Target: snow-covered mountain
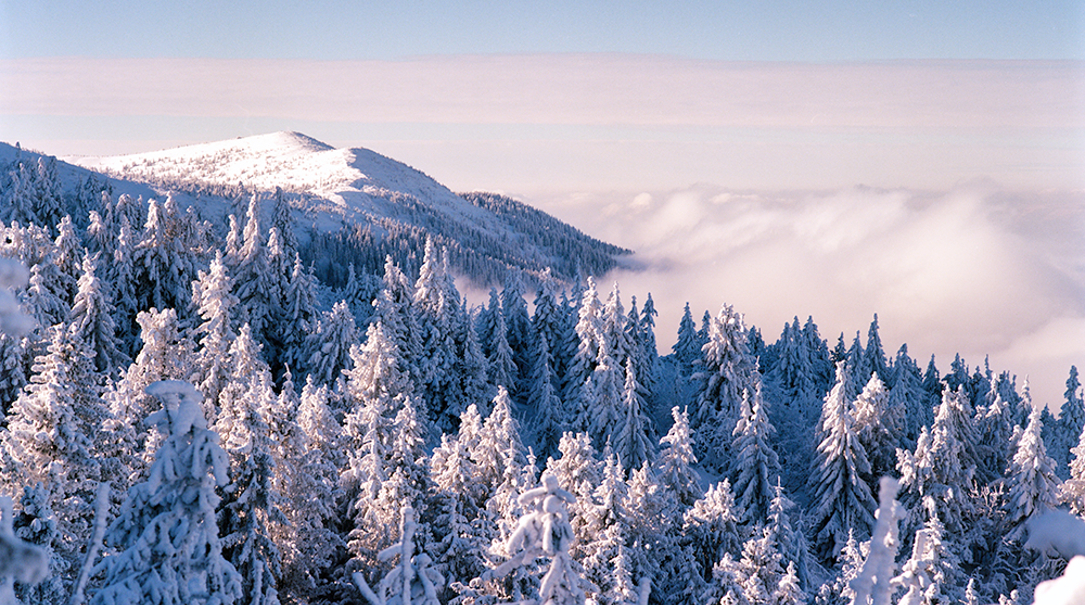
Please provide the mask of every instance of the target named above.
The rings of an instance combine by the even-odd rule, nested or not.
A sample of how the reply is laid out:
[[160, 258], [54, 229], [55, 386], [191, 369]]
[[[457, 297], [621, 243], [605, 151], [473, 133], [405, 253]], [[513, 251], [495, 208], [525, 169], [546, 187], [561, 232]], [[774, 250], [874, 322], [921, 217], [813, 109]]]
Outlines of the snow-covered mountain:
[[459, 196], [424, 173], [373, 151], [361, 148], [337, 149], [297, 132], [281, 132], [134, 155], [65, 158], [68, 162], [122, 181], [144, 184], [163, 194], [169, 191], [189, 195], [209, 219], [236, 210], [236, 200], [251, 193], [268, 194], [280, 189], [290, 197], [302, 240], [317, 238], [358, 239], [363, 229], [369, 232], [360, 239], [388, 244], [389, 239], [409, 239], [416, 247], [429, 236], [448, 246], [457, 269], [482, 283], [500, 281], [508, 268], [517, 268], [534, 275], [550, 266], [558, 278], [571, 279], [577, 272], [604, 274], [628, 251], [600, 242], [551, 217], [512, 200], [490, 195]]

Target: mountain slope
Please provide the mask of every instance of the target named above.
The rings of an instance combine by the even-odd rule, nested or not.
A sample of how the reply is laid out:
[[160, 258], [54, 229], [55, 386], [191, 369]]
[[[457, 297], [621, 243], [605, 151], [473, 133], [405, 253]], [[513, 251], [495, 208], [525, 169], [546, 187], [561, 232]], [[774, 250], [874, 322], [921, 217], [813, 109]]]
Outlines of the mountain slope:
[[[545, 214], [518, 203], [481, 203], [478, 196], [461, 197], [420, 171], [365, 148], [338, 149], [296, 132], [277, 133], [124, 156], [70, 158], [71, 162], [112, 177], [145, 184], [161, 192], [183, 192], [197, 199], [206, 216], [233, 211], [233, 203], [215, 203], [215, 199], [232, 201], [250, 192], [267, 193], [280, 189], [290, 195], [301, 238], [315, 246], [331, 246], [367, 269], [376, 269], [384, 263], [380, 252], [402, 250], [405, 244], [417, 252], [399, 259], [409, 266], [426, 237], [433, 237], [448, 248], [455, 267], [482, 285], [503, 281], [506, 270], [516, 268], [538, 277], [549, 266], [557, 279], [573, 279], [578, 271], [601, 275], [615, 266], [626, 250], [595, 240]], [[317, 250], [312, 251], [311, 261], [321, 258]]]

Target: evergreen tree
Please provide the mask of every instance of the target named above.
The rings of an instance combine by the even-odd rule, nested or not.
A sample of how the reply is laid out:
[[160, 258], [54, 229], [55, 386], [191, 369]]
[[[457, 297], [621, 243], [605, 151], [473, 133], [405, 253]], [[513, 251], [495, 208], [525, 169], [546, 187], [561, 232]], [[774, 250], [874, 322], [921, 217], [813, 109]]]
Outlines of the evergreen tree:
[[901, 475], [901, 483], [905, 491], [903, 500], [913, 513], [913, 519], [917, 517], [915, 513], [923, 500], [929, 497], [937, 500], [940, 504], [941, 521], [950, 532], [957, 535], [969, 526], [975, 513], [975, 503], [968, 491], [976, 470], [975, 437], [970, 414], [966, 408], [968, 402], [962, 391], [951, 391], [947, 388], [937, 411], [934, 423], [929, 432], [922, 428], [914, 453], [898, 450], [898, 469]]
[[[221, 498], [215, 492], [229, 483], [227, 455], [218, 444], [218, 436], [207, 428], [195, 389], [186, 383], [169, 381], [154, 383], [147, 393], [162, 400], [163, 408], [147, 418], [164, 436], [147, 479], [130, 490], [120, 513], [110, 526], [107, 541], [120, 552], [106, 561], [104, 585], [91, 602], [95, 605], [124, 605], [151, 602], [167, 604], [216, 603], [227, 605], [243, 598], [240, 574], [223, 556], [215, 514]], [[146, 556], [153, 551], [157, 556]]]
[[1085, 429], [1079, 437], [1077, 446], [1071, 450], [1070, 477], [1060, 486], [1060, 498], [1063, 503], [1067, 504], [1072, 512], [1080, 516], [1085, 512]]
[[702, 495], [698, 476], [692, 466], [698, 462], [694, 452], [694, 444], [687, 413], [676, 406], [672, 408], [673, 423], [669, 431], [661, 440], [660, 451], [657, 461], [660, 483], [676, 496], [679, 506], [684, 508], [692, 506]]
[[583, 399], [585, 417], [579, 423], [590, 424], [594, 443], [598, 449], [611, 443], [617, 436], [625, 417], [622, 405], [622, 372], [616, 361], [611, 355], [606, 340], [603, 339], [598, 356], [598, 363], [593, 372], [591, 378], [593, 387], [590, 391], [592, 397]]
[[316, 325], [314, 330], [306, 336], [304, 348], [307, 352], [304, 366], [318, 384], [334, 385], [341, 379], [343, 372], [351, 367], [351, 351], [358, 341], [357, 330], [354, 318], [345, 301], [340, 301], [329, 311], [324, 313]]
[[864, 356], [863, 366], [868, 376], [872, 373], [876, 374], [887, 388], [892, 386], [892, 376], [882, 344], [879, 332], [877, 313], [869, 328], [866, 347], [863, 352]]
[[161, 205], [155, 200], [150, 200], [147, 218], [140, 241], [133, 252], [134, 278], [137, 309], [146, 310], [152, 308], [185, 310], [189, 299], [190, 284], [194, 277], [196, 260], [195, 253], [199, 248], [195, 241], [198, 235], [190, 217], [180, 217], [174, 198], [168, 195], [166, 201]]
[[848, 379], [846, 365], [838, 363], [837, 382], [825, 400], [819, 431], [820, 441], [817, 450], [817, 461], [812, 477], [814, 504], [812, 529], [815, 535], [815, 546], [820, 559], [829, 560], [838, 558], [847, 540], [847, 536], [853, 532], [861, 537], [868, 536], [874, 524], [873, 513], [876, 507], [868, 483], [870, 465], [856, 430], [854, 417], [845, 397], [845, 390]]
[[746, 330], [741, 316], [729, 305], [723, 305], [718, 316], [710, 321], [709, 340], [703, 348], [704, 385], [697, 399], [696, 410], [691, 419], [693, 427], [698, 433], [698, 441], [710, 455], [709, 459], [718, 467], [725, 466], [730, 448], [731, 435], [738, 417], [743, 390], [755, 388], [757, 377], [756, 363], [748, 354], [746, 346]]
[[903, 421], [902, 426], [903, 436], [901, 440], [909, 449], [913, 447], [919, 435], [920, 427], [933, 424], [933, 408], [929, 405], [922, 387], [922, 375], [914, 360], [909, 356], [906, 343], [898, 351], [893, 364], [893, 384], [889, 394], [889, 409], [903, 410]]
[[222, 538], [223, 554], [241, 575], [243, 592], [248, 602], [273, 605], [278, 603], [278, 580], [281, 575], [282, 555], [272, 538], [273, 525], [288, 523], [281, 510], [281, 495], [275, 484], [276, 463], [272, 448], [271, 430], [268, 423], [275, 402], [270, 371], [260, 356], [260, 348], [246, 323], [230, 348], [230, 363], [234, 372], [219, 398], [220, 410], [214, 426], [230, 459], [230, 485], [223, 503], [220, 525], [225, 533]]
[[78, 289], [68, 321], [69, 326], [94, 354], [94, 364], [98, 372], [104, 375], [112, 375], [126, 363], [124, 355], [120, 352], [116, 338], [115, 324], [112, 315], [114, 311], [108, 299], [101, 282], [95, 275], [96, 270], [97, 256], [84, 255], [82, 263], [82, 274], [78, 282]]
[[763, 523], [768, 514], [773, 496], [773, 479], [777, 479], [780, 468], [779, 458], [768, 441], [775, 430], [768, 419], [762, 399], [760, 385], [757, 385], [751, 403], [749, 390], [744, 393], [738, 421], [735, 425], [733, 450], [736, 454], [734, 489], [738, 505], [744, 513], [743, 521], [750, 525]]
[[536, 455], [543, 461], [556, 454], [561, 435], [561, 402], [557, 395], [551, 370], [548, 340], [544, 334], [539, 334], [536, 340], [537, 348], [535, 356], [535, 366], [532, 372], [532, 379], [528, 393], [529, 401], [534, 410], [533, 426]]
[[299, 255], [295, 255], [293, 264], [281, 291], [282, 307], [280, 311], [280, 345], [283, 350], [283, 363], [299, 369], [304, 368], [308, 359], [303, 359], [306, 335], [316, 328], [317, 300], [316, 296], [317, 282], [311, 271], [304, 268]]
[[872, 372], [870, 379], [854, 403], [855, 429], [871, 464], [871, 474], [873, 478], [878, 478], [894, 472], [896, 464], [895, 452], [899, 443], [897, 436], [901, 433], [905, 410], [898, 407], [891, 407], [889, 395], [877, 372]]
[[199, 350], [193, 379], [206, 399], [217, 404], [219, 396], [229, 379], [229, 351], [236, 337], [233, 325], [232, 313], [239, 300], [231, 293], [233, 282], [227, 273], [222, 254], [220, 252], [212, 262], [208, 272], [199, 271], [197, 280], [193, 282], [193, 305], [203, 322], [196, 328]]
[[1007, 537], [1011, 540], [1021, 541], [1025, 532], [1025, 522], [1034, 516], [1054, 509], [1058, 503], [1058, 479], [1055, 475], [1055, 463], [1047, 454], [1042, 438], [1041, 406], [1034, 406], [1027, 426], [1017, 439], [1016, 450], [1008, 471], [1008, 488], [1006, 511]]
[[569, 423], [565, 429], [576, 428], [581, 419], [578, 408], [582, 408], [585, 398], [582, 391], [586, 382], [592, 375], [598, 363], [598, 353], [603, 342], [602, 327], [602, 306], [598, 298], [594, 279], [589, 277], [578, 308], [578, 320], [575, 326], [575, 353], [571, 360], [565, 376], [562, 399], [567, 407], [565, 415]]
[[1079, 392], [1081, 385], [1076, 366], [1071, 366], [1064, 396], [1065, 400], [1061, 407], [1056, 430], [1057, 438], [1051, 453], [1057, 464], [1057, 470], [1060, 477], [1065, 478], [1069, 475], [1068, 470], [1070, 449], [1077, 444], [1077, 439], [1085, 425], [1085, 402]]
[[672, 349], [674, 356], [683, 368], [691, 368], [694, 362], [700, 358], [700, 351], [695, 323], [693, 321], [689, 303], [687, 302], [679, 324], [677, 340]]
[[737, 552], [741, 539], [737, 524], [743, 513], [736, 505], [729, 481], [726, 477], [720, 482], [711, 486], [702, 498], [696, 501], [693, 507], [685, 515], [683, 531], [692, 546], [695, 558], [701, 567], [703, 579], [707, 581], [712, 579], [713, 568], [725, 555]]
[[272, 305], [279, 295], [274, 289], [275, 283], [273, 279], [263, 233], [260, 224], [260, 201], [257, 195], [253, 194], [249, 201], [242, 238], [242, 246], [238, 253], [237, 263], [233, 271], [236, 294], [238, 298], [238, 323], [248, 323], [260, 340], [266, 342], [264, 335], [270, 326], [269, 319], [272, 315]]
[[641, 396], [632, 359], [626, 359], [625, 380], [622, 396], [622, 405], [625, 415], [613, 442], [614, 450], [623, 466], [630, 470], [638, 468], [652, 458], [653, 451], [649, 433], [651, 425], [645, 411], [645, 404]]

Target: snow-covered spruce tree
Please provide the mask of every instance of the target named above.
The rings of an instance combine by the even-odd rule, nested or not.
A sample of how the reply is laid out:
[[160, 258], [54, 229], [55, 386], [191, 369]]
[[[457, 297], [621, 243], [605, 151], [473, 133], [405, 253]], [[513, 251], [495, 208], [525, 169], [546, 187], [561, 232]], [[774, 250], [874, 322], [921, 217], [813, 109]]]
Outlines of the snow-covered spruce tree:
[[260, 347], [251, 334], [250, 326], [244, 324], [230, 349], [230, 363], [234, 372], [219, 398], [220, 408], [214, 426], [230, 459], [230, 485], [226, 488], [220, 515], [223, 553], [241, 575], [244, 598], [253, 604], [274, 605], [278, 603], [278, 580], [281, 575], [282, 555], [272, 538], [273, 525], [288, 523], [280, 508], [282, 498], [273, 478], [277, 470], [269, 424], [275, 402], [270, 371], [260, 356]]
[[933, 410], [928, 404], [921, 385], [922, 375], [914, 360], [909, 356], [906, 344], [902, 344], [894, 360], [893, 367], [894, 376], [889, 395], [889, 409], [903, 409], [902, 444], [904, 449], [912, 449], [919, 435], [920, 427], [933, 424]]
[[[347, 412], [343, 433], [348, 454], [347, 466], [340, 475], [340, 488], [348, 503], [347, 515], [354, 520], [349, 544], [353, 555], [368, 561], [392, 542], [391, 530], [397, 526], [404, 502], [389, 500], [392, 489], [402, 487], [403, 476], [395, 477], [397, 469], [393, 463], [401, 408], [415, 405], [412, 383], [402, 369], [395, 343], [389, 339], [379, 321], [369, 326], [365, 344], [351, 348], [353, 367], [347, 372], [346, 391]], [[413, 414], [405, 416], [403, 420], [419, 417]]]
[[[120, 455], [129, 476], [119, 488], [139, 480], [153, 458], [155, 436], [151, 434], [144, 420], [156, 404], [144, 391], [152, 383], [163, 380], [187, 380], [192, 374], [190, 366], [192, 343], [181, 335], [176, 313], [172, 308], [160, 311], [153, 309], [138, 315], [143, 345], [134, 362], [106, 394], [112, 418], [105, 423], [106, 432], [110, 435], [110, 443]], [[205, 404], [205, 413], [214, 407]]]
[[785, 495], [783, 486], [778, 481], [774, 489], [774, 496], [770, 506], [766, 527], [767, 531], [771, 532], [778, 546], [779, 551], [784, 561], [790, 562], [791, 572], [794, 576], [799, 590], [804, 591], [811, 589], [808, 559], [810, 555], [805, 537], [799, 528], [792, 526], [789, 510], [797, 505]]
[[890, 407], [889, 393], [877, 372], [872, 372], [870, 379], [854, 402], [855, 429], [866, 452], [871, 466], [870, 473], [873, 479], [895, 473], [896, 463], [896, 450], [900, 444], [898, 436], [901, 432], [905, 410], [899, 407]]
[[631, 355], [633, 347], [628, 327], [629, 320], [625, 313], [620, 294], [619, 286], [616, 281], [603, 306], [601, 332], [603, 339], [607, 341], [610, 354], [615, 360], [619, 367], [624, 366], [627, 358]]
[[737, 525], [742, 513], [736, 506], [728, 478], [710, 487], [703, 497], [685, 514], [683, 532], [692, 546], [695, 559], [700, 565], [703, 580], [711, 581], [714, 566], [724, 558], [725, 554], [733, 555], [737, 553], [742, 539]]
[[546, 465], [546, 472], [552, 475], [576, 497], [576, 503], [572, 505], [572, 523], [577, 536], [585, 541], [591, 538], [586, 531], [585, 523], [588, 507], [593, 505], [592, 500], [593, 492], [602, 480], [602, 466], [588, 436], [584, 433], [567, 433], [563, 434], [559, 445], [560, 459], [550, 458]]
[[378, 321], [383, 325], [386, 336], [394, 342], [403, 370], [416, 376], [418, 359], [421, 354], [421, 329], [418, 322], [418, 313], [414, 306], [414, 288], [407, 277], [393, 261], [390, 255], [385, 258], [384, 273], [381, 287], [374, 301], [374, 322]]
[[647, 401], [652, 402], [652, 395], [656, 389], [658, 357], [657, 341], [655, 335], [655, 325], [658, 314], [652, 297], [649, 293], [641, 310], [639, 319], [635, 318], [636, 304], [635, 297], [631, 306], [629, 325], [635, 330], [633, 340], [635, 350], [633, 356], [638, 378]]
[[531, 574], [537, 566], [536, 561], [541, 558], [550, 558], [550, 565], [540, 579], [536, 594], [514, 594], [509, 596], [528, 605], [583, 605], [586, 600], [586, 591], [594, 588], [583, 579], [580, 567], [568, 553], [575, 537], [569, 521], [566, 505], [577, 501], [572, 494], [560, 488], [557, 479], [552, 475], [544, 474], [540, 486], [524, 492], [518, 500], [526, 512], [509, 540], [506, 549], [512, 556], [491, 572], [483, 575], [482, 580], [501, 578], [518, 569], [524, 569]]
[[761, 387], [759, 382], [751, 395], [749, 390], [744, 392], [738, 420], [733, 432], [734, 438], [732, 449], [737, 457], [734, 466], [734, 489], [738, 506], [744, 513], [743, 522], [749, 525], [761, 524], [766, 520], [773, 497], [774, 480], [779, 478], [780, 465], [779, 459], [770, 442], [771, 437], [775, 430], [768, 419], [761, 393]]
[[895, 499], [900, 484], [892, 477], [882, 477], [880, 481], [879, 499], [880, 503], [874, 530], [872, 534], [869, 553], [857, 577], [851, 581], [850, 588], [856, 594], [852, 603], [865, 605], [868, 601], [872, 605], [891, 605], [891, 598], [895, 590], [891, 583], [896, 571], [896, 557], [899, 546], [899, 533], [898, 522], [905, 512], [903, 508]]
[[[612, 354], [605, 339], [601, 342], [597, 358], [597, 364], [591, 375], [592, 390], [582, 389], [581, 393], [585, 416], [579, 423], [590, 425], [594, 445], [600, 449], [613, 441], [625, 419], [622, 402], [623, 372]], [[591, 397], [586, 397], [585, 392], [590, 392]]]
[[[318, 386], [310, 379], [302, 389], [296, 413], [289, 423], [293, 429], [275, 446], [278, 451], [275, 478], [278, 490], [282, 497], [281, 509], [289, 524], [272, 524], [273, 535], [283, 557], [283, 570], [279, 591], [287, 602], [300, 596], [313, 594], [319, 577], [338, 553], [344, 552], [346, 546], [333, 528], [337, 513], [335, 506], [335, 490], [338, 478], [337, 461], [343, 457], [339, 450], [340, 428], [328, 406], [328, 390], [326, 386]], [[287, 392], [287, 384], [282, 391]]]
[[305, 361], [302, 367], [321, 385], [333, 386], [341, 379], [343, 372], [351, 367], [351, 350], [358, 342], [355, 320], [345, 301], [341, 301], [334, 304], [332, 309], [322, 314], [314, 329], [306, 335], [303, 348], [305, 352], [303, 356]]
[[677, 339], [672, 347], [672, 351], [681, 368], [685, 369], [687, 373], [691, 371], [694, 362], [700, 358], [700, 348], [696, 332], [696, 328], [688, 301], [685, 305], [684, 312], [679, 324]]
[[133, 605], [152, 602], [163, 604], [231, 604], [243, 598], [241, 576], [223, 555], [215, 513], [221, 499], [215, 491], [229, 484], [227, 455], [218, 442], [218, 435], [208, 429], [200, 405], [200, 395], [189, 383], [163, 380], [148, 387], [148, 394], [159, 399], [164, 406], [146, 419], [165, 435], [150, 468], [147, 480], [132, 487], [118, 516], [110, 526], [106, 540], [119, 553], [104, 560], [105, 577], [102, 587], [93, 597], [92, 605]]
[[19, 597], [18, 603], [62, 604], [67, 602], [73, 577], [73, 561], [57, 550], [63, 540], [59, 533], [57, 518], [49, 504], [50, 493], [40, 482], [33, 486], [26, 486], [23, 490], [20, 500], [21, 509], [15, 516], [12, 524], [13, 538], [25, 544], [37, 547], [47, 557], [47, 577], [32, 584], [25, 584], [15, 588], [15, 596]]
[[697, 442], [703, 449], [702, 461], [723, 470], [727, 466], [730, 453], [731, 437], [738, 415], [744, 389], [754, 389], [757, 379], [756, 361], [750, 357], [746, 345], [746, 329], [742, 317], [729, 305], [724, 304], [716, 318], [710, 319], [708, 341], [702, 348], [702, 371], [703, 387], [697, 397], [695, 409], [691, 415], [691, 423], [698, 436]]
[[533, 424], [534, 450], [539, 459], [545, 460], [557, 453], [562, 431], [561, 402], [558, 396], [551, 367], [548, 339], [543, 333], [536, 336], [536, 352], [534, 356], [534, 365], [528, 390], [528, 401], [534, 412]]
[[674, 494], [680, 507], [685, 508], [692, 506], [703, 494], [696, 471], [692, 467], [698, 462], [694, 452], [694, 444], [686, 411], [675, 406], [671, 410], [673, 423], [667, 434], [660, 440], [660, 450], [656, 463], [660, 483], [669, 491]]
[[199, 271], [197, 280], [193, 282], [193, 305], [202, 321], [196, 329], [198, 349], [193, 380], [208, 401], [218, 404], [219, 396], [230, 378], [229, 351], [237, 335], [233, 325], [233, 311], [238, 303], [237, 297], [232, 294], [233, 281], [227, 273], [220, 251], [207, 272]]
[[631, 357], [626, 360], [625, 369], [625, 380], [621, 400], [624, 417], [613, 440], [614, 451], [625, 469], [631, 471], [650, 461], [654, 456], [651, 433], [652, 424], [647, 416], [646, 405], [640, 393], [640, 385], [637, 380], [634, 361]]
[[852, 583], [858, 576], [868, 552], [869, 542], [860, 543], [849, 529], [847, 539], [839, 555], [839, 571], [834, 577], [820, 586], [814, 600], [815, 605], [858, 605], [853, 603], [855, 593], [852, 587]]
[[1067, 505], [1073, 513], [1080, 516], [1085, 514], [1085, 428], [1079, 437], [1078, 444], [1071, 451], [1070, 476], [1060, 487], [1060, 500]]
[[111, 297], [114, 308], [114, 318], [118, 333], [118, 338], [126, 355], [133, 356], [137, 353], [138, 335], [138, 325], [136, 321], [138, 306], [136, 286], [136, 268], [133, 262], [138, 236], [131, 227], [127, 216], [121, 214], [117, 231], [115, 247], [111, 256], [106, 257], [105, 268], [106, 282], [111, 286]]
[[868, 483], [870, 465], [856, 431], [854, 417], [844, 394], [847, 382], [847, 371], [842, 363], [838, 363], [836, 383], [824, 402], [817, 449], [816, 466], [811, 477], [814, 508], [812, 512], [812, 527], [815, 551], [822, 561], [831, 561], [838, 557], [850, 533], [854, 532], [857, 538], [867, 538], [874, 524], [873, 512], [876, 508]]
[[267, 250], [260, 222], [260, 198], [254, 192], [249, 201], [242, 238], [242, 246], [238, 253], [237, 265], [232, 270], [238, 302], [237, 313], [239, 323], [248, 323], [262, 342], [265, 331], [269, 328], [268, 321], [272, 315], [271, 302], [277, 299], [269, 263]]
[[508, 332], [504, 316], [496, 289], [491, 289], [489, 305], [481, 315], [478, 329], [480, 342], [486, 355], [488, 363], [488, 378], [494, 386], [504, 387], [512, 393], [516, 393], [518, 389], [517, 370], [513, 357], [513, 353], [507, 339]]
[[[560, 381], [565, 374], [571, 356], [565, 347], [566, 334], [574, 327], [570, 323], [567, 308], [559, 303], [555, 295], [553, 280], [548, 278], [550, 269], [546, 269], [544, 277], [541, 281], [539, 290], [534, 301], [534, 312], [531, 319], [535, 333], [546, 338], [549, 350], [550, 364], [556, 390], [559, 395], [561, 391]], [[540, 459], [546, 459], [540, 455]]]
[[1042, 437], [1041, 406], [1033, 406], [1027, 426], [1017, 439], [1016, 450], [1008, 470], [1007, 482], [1009, 491], [1006, 500], [1006, 537], [1010, 540], [1021, 542], [1025, 534], [1025, 522], [1034, 516], [1054, 509], [1058, 504], [1058, 490], [1059, 482], [1055, 474], [1055, 462], [1048, 456]]
[[417, 530], [414, 510], [408, 506], [403, 510], [400, 530], [401, 536], [400, 541], [390, 546], [378, 554], [378, 559], [387, 562], [398, 555], [399, 559], [396, 565], [381, 581], [376, 592], [371, 589], [362, 573], [354, 571], [352, 578], [362, 595], [373, 605], [440, 605], [438, 595], [445, 583], [443, 575], [430, 565], [434, 562], [426, 552], [415, 555], [414, 535]]
[[176, 309], [183, 312], [187, 307], [190, 297], [190, 285], [195, 275], [196, 255], [200, 248], [198, 241], [200, 231], [193, 215], [181, 216], [171, 194], [162, 205], [153, 199], [149, 201], [147, 219], [139, 242], [133, 252], [134, 278], [137, 309]]
[[98, 373], [105, 375], [113, 375], [129, 361], [119, 350], [113, 317], [114, 309], [110, 303], [103, 285], [96, 275], [97, 256], [84, 255], [81, 266], [82, 274], [79, 278], [71, 312], [68, 319], [69, 329], [76, 333], [94, 355], [94, 365]]
[[22, 302], [30, 315], [38, 326], [45, 328], [64, 321], [70, 313], [70, 306], [55, 289], [57, 284], [61, 283], [60, 273], [52, 261], [50, 256], [38, 263], [32, 266], [30, 272], [29, 287], [20, 294]]
[[485, 570], [484, 554], [494, 536], [489, 520], [483, 512], [479, 501], [481, 489], [476, 480], [476, 467], [462, 441], [456, 437], [445, 434], [430, 458], [430, 473], [437, 491], [429, 496], [427, 506], [433, 518], [434, 544], [429, 548], [437, 567], [447, 579], [450, 586], [457, 582], [466, 584]]
[[[593, 600], [603, 605], [616, 605], [629, 602], [633, 583], [630, 573], [628, 557], [623, 549], [627, 539], [627, 530], [625, 521], [628, 517], [628, 488], [624, 479], [625, 472], [619, 459], [613, 453], [606, 458], [601, 481], [594, 493], [594, 504], [585, 510], [584, 528], [591, 541], [577, 542], [573, 555], [584, 566], [584, 577], [598, 589], [591, 593]], [[625, 565], [624, 569], [615, 563], [619, 557]]]
[[916, 532], [911, 555], [901, 568], [901, 573], [891, 581], [899, 590], [903, 590], [905, 594], [900, 598], [897, 605], [934, 605], [945, 602], [955, 602], [952, 592], [947, 595], [946, 590], [952, 586], [952, 578], [947, 578], [947, 572], [957, 569], [957, 561], [947, 549], [944, 540], [944, 528], [936, 511], [936, 505], [933, 498], [924, 498], [928, 514], [928, 519], [923, 528]]
[[66, 590], [72, 584], [80, 550], [91, 532], [93, 494], [99, 481], [118, 471], [110, 458], [105, 455], [98, 428], [109, 415], [93, 376], [92, 355], [75, 335], [58, 325], [50, 329], [51, 338], [47, 352], [36, 359], [30, 385], [12, 407], [7, 428], [0, 432], [0, 457], [14, 468], [4, 468], [3, 491], [12, 496], [20, 495], [25, 487], [42, 484], [46, 495], [45, 506], [53, 511], [57, 528], [53, 544], [43, 544], [62, 560], [63, 575], [59, 578]]
[[[524, 293], [522, 278], [518, 271], [507, 271], [505, 277], [504, 285], [501, 295], [501, 306], [507, 328], [507, 338], [509, 346], [513, 353], [513, 359], [517, 368], [517, 380], [521, 382], [525, 381], [529, 375], [531, 367], [531, 361], [533, 333]], [[519, 388], [509, 392], [520, 392]]]
[[587, 425], [581, 426], [584, 403], [583, 389], [586, 382], [592, 375], [598, 363], [598, 355], [603, 338], [602, 329], [602, 307], [597, 294], [594, 278], [589, 277], [578, 308], [578, 320], [575, 326], [576, 347], [565, 376], [562, 399], [566, 407], [564, 415], [566, 422], [566, 430], [588, 429]]
[[11, 498], [7, 496], [0, 496], [0, 553], [4, 554], [0, 558], [0, 602], [15, 604], [19, 603], [14, 592], [14, 583], [18, 582], [26, 586], [33, 586], [48, 577], [50, 559], [48, 550], [27, 542], [15, 535], [13, 524], [13, 506]]
[[887, 390], [892, 386], [892, 375], [881, 340], [879, 333], [878, 316], [875, 314], [868, 332], [866, 347], [863, 352], [864, 356], [863, 367], [867, 375], [876, 374]]
[[1077, 445], [1079, 435], [1085, 426], [1085, 404], [1081, 392], [1081, 384], [1076, 366], [1071, 366], [1066, 384], [1065, 398], [1060, 410], [1056, 433], [1058, 437], [1051, 453], [1057, 464], [1057, 474], [1064, 479], [1069, 476], [1070, 449]]
[[922, 517], [918, 513], [923, 499], [929, 496], [938, 500], [941, 520], [950, 534], [959, 535], [971, 522], [976, 510], [970, 490], [976, 467], [975, 431], [971, 421], [970, 406], [963, 392], [946, 389], [930, 431], [922, 429], [914, 452], [898, 450], [898, 464], [903, 492], [901, 500], [911, 512], [913, 522]]
[[289, 276], [281, 293], [282, 305], [280, 320], [282, 324], [280, 345], [283, 351], [283, 363], [299, 370], [304, 370], [307, 361], [304, 357], [306, 335], [315, 328], [318, 303], [316, 294], [317, 281], [312, 272], [303, 266], [300, 255], [295, 255]]

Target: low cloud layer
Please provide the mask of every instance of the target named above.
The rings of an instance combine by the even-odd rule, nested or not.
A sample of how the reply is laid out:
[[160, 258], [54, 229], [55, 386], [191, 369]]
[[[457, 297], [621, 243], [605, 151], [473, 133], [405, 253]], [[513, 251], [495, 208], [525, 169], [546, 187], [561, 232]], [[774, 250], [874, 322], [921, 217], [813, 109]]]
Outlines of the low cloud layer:
[[614, 274], [626, 295], [652, 293], [661, 312], [659, 334], [662, 347], [672, 344], [683, 304], [688, 300], [698, 317], [706, 309], [715, 314], [722, 302], [732, 303], [772, 342], [787, 321], [812, 315], [831, 345], [842, 331], [848, 344], [858, 329], [864, 337], [874, 313], [878, 314], [884, 344], [891, 354], [904, 342], [922, 365], [934, 353], [943, 372], [958, 351], [974, 368], [989, 354], [994, 371], [1009, 370], [1022, 382], [1027, 374], [1037, 400], [1059, 406], [1070, 364], [1085, 368], [1085, 194], [1016, 194], [987, 183], [978, 183], [941, 193], [855, 188], [825, 193], [735, 192], [709, 186], [661, 193], [539, 197], [536, 202], [604, 239], [635, 249], [645, 269]]

